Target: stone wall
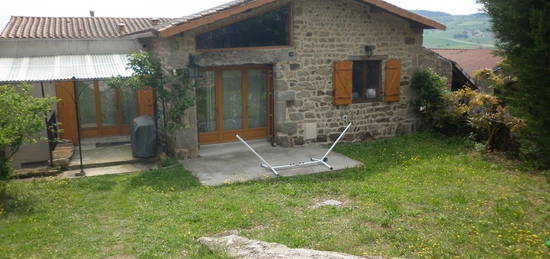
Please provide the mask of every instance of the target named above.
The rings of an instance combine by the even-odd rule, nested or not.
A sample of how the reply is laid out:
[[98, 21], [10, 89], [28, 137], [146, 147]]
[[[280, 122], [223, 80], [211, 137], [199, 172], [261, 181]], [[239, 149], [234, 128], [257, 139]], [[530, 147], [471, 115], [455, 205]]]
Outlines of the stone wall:
[[[345, 0], [328, 1], [322, 0], [304, 0], [294, 2], [294, 39], [297, 57], [295, 61], [277, 64], [276, 89], [288, 92], [287, 96], [293, 97], [286, 109], [286, 120], [280, 121], [275, 125], [285, 125], [284, 129], [292, 129], [292, 131], [278, 131], [278, 137], [281, 143], [288, 142], [284, 139], [289, 137], [291, 145], [312, 141], [324, 142], [334, 140], [345, 125], [345, 118], [354, 123], [354, 130], [347, 135], [347, 140], [361, 140], [367, 136], [380, 137], [394, 137], [399, 131], [408, 132], [414, 131], [415, 118], [409, 109], [409, 95], [408, 83], [413, 66], [415, 53], [419, 51], [422, 41], [421, 29], [414, 29], [410, 22], [385, 12], [373, 11], [365, 5]], [[375, 45], [375, 55], [383, 55], [390, 59], [400, 59], [402, 64], [402, 100], [397, 103], [374, 102], [370, 103], [360, 103], [339, 107], [332, 105], [332, 77], [333, 63], [337, 61], [348, 60], [355, 56], [362, 56], [366, 45]], [[296, 132], [289, 124], [296, 124]], [[304, 134], [306, 130], [314, 134]]]
[[[149, 51], [160, 58], [165, 69], [179, 69], [187, 67], [189, 63], [189, 58], [191, 54], [195, 52], [194, 45], [194, 39], [189, 37], [182, 37], [181, 35], [176, 37], [147, 39], [141, 40], [144, 49]], [[196, 108], [192, 107], [187, 110], [183, 116], [183, 121], [185, 128], [177, 130], [171, 137], [161, 133], [161, 138], [167, 138], [167, 149], [171, 151], [182, 159], [194, 157], [198, 155], [198, 135], [197, 130]], [[160, 103], [158, 109], [162, 110]]]
[[[150, 39], [145, 45], [159, 55], [167, 67], [176, 67], [188, 65], [190, 55], [198, 66], [214, 66], [248, 64], [273, 64], [275, 105], [275, 126], [277, 142], [284, 146], [300, 145], [309, 142], [328, 142], [334, 140], [346, 124], [346, 119], [354, 123], [355, 127], [345, 139], [349, 141], [360, 140], [371, 137], [380, 138], [415, 131], [417, 119], [409, 104], [413, 94], [409, 86], [412, 73], [419, 67], [428, 63], [425, 58], [426, 50], [422, 48], [422, 29], [410, 21], [358, 2], [347, 0], [296, 0], [291, 3], [293, 17], [292, 26], [292, 46], [286, 48], [270, 50], [252, 50], [209, 52], [199, 52], [195, 50], [194, 38], [196, 34], [251, 16], [277, 5], [285, 5], [290, 1], [278, 1], [254, 11], [211, 24], [177, 36], [166, 39]], [[401, 100], [395, 103], [375, 102], [354, 104], [347, 106], [333, 106], [332, 74], [334, 62], [360, 58], [365, 55], [364, 49], [368, 44], [376, 47], [374, 55], [388, 59], [399, 59], [402, 65], [401, 84]], [[440, 65], [443, 75], [452, 74], [451, 70], [445, 72], [446, 66]]]
[[422, 50], [418, 56], [418, 66], [422, 68], [428, 68], [432, 70], [436, 73], [443, 77], [447, 78], [448, 89], [451, 90], [452, 85], [453, 73], [453, 66], [452, 62], [441, 56], [435, 52], [431, 50], [426, 48], [422, 48]]

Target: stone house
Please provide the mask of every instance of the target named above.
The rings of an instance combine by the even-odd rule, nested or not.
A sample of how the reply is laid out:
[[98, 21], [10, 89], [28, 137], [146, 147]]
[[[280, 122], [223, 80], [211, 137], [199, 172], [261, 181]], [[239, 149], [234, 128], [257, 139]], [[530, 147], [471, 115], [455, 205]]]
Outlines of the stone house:
[[[176, 132], [172, 144], [182, 158], [195, 157], [201, 145], [235, 141], [236, 133], [247, 139], [262, 139], [287, 148], [313, 142], [325, 143], [333, 141], [348, 122], [354, 122], [354, 127], [344, 140], [359, 141], [370, 138], [384, 138], [415, 131], [418, 121], [410, 106], [413, 95], [409, 86], [412, 73], [420, 67], [430, 67], [447, 78], [452, 78], [452, 63], [422, 46], [424, 29], [445, 29], [444, 25], [380, 0], [236, 0], [190, 16], [174, 19], [86, 17], [13, 17], [0, 36], [0, 83], [32, 82], [36, 87], [36, 94], [41, 95], [41, 87], [46, 94], [62, 99], [53, 116], [62, 123], [61, 138], [76, 141], [81, 138], [102, 138], [129, 134], [129, 122], [134, 116], [155, 114], [154, 94], [149, 91], [134, 94], [111, 89], [104, 83], [109, 77], [130, 75], [125, 68], [126, 54], [146, 50], [159, 57], [165, 69], [189, 69], [199, 86], [195, 89], [196, 104], [184, 116], [187, 127]], [[41, 143], [40, 151], [34, 146], [19, 154], [20, 162], [34, 162], [47, 158], [45, 144]], [[84, 92], [85, 104], [79, 106], [83, 122], [75, 123], [77, 111], [73, 101], [80, 91]]]
[[239, 0], [208, 10], [125, 36], [139, 39], [144, 48], [159, 57], [166, 68], [173, 69], [188, 68], [196, 71], [199, 84], [196, 93], [197, 105], [185, 114], [189, 127], [177, 133], [176, 147], [192, 156], [196, 155], [199, 145], [235, 141], [235, 133], [249, 139], [267, 139], [280, 146], [294, 146], [312, 142], [329, 142], [335, 139], [349, 120], [355, 124], [354, 130], [346, 136], [346, 141], [359, 141], [370, 137], [382, 138], [415, 131], [418, 121], [410, 107], [412, 93], [409, 86], [412, 73], [421, 66], [429, 66], [445, 76], [452, 77], [452, 64], [422, 46], [424, 29], [445, 29], [444, 25], [380, 0]]

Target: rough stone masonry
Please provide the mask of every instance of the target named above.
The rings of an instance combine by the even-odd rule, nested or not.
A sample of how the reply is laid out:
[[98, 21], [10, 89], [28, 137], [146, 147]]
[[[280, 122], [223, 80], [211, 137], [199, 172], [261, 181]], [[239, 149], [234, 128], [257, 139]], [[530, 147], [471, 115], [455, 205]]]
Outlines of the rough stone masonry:
[[271, 243], [254, 240], [249, 239], [235, 235], [225, 235], [227, 236], [211, 237], [201, 237], [198, 241], [212, 250], [225, 253], [227, 255], [234, 258], [251, 259], [266, 259], [279, 258], [292, 259], [297, 258], [334, 259], [384, 259], [384, 257], [376, 256], [361, 257], [347, 254], [327, 251], [321, 251], [309, 249], [292, 249], [277, 243]]

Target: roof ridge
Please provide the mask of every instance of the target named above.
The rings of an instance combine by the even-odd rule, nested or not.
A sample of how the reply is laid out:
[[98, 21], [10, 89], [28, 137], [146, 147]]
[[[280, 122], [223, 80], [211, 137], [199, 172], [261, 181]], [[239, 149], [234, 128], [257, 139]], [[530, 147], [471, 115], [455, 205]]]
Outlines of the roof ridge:
[[93, 16], [95, 17], [87, 16], [37, 16], [17, 15], [12, 15], [10, 16], [10, 20], [14, 18], [93, 18], [112, 18], [133, 19], [177, 19], [179, 18], [167, 17], [128, 17], [108, 16]]
[[[224, 4], [211, 8], [167, 22], [161, 23], [160, 25], [151, 27], [160, 33], [161, 37], [168, 37], [199, 26], [219, 20], [231, 15], [232, 11], [239, 13], [277, 1], [278, 0], [234, 0]], [[446, 25], [434, 20], [407, 10], [382, 0], [356, 0], [359, 2], [371, 5], [384, 10], [390, 13], [423, 25], [427, 28], [446, 30]], [[206, 22], [200, 23], [200, 19], [205, 19]], [[206, 21], [206, 17], [210, 17], [208, 21]], [[241, 11], [236, 11], [240, 9]]]
[[430, 48], [428, 49], [435, 50], [462, 50], [466, 51], [479, 50], [484, 50], [495, 51], [495, 49], [481, 48], [483, 49], [476, 48], [472, 49], [468, 49], [452, 48]]
[[[0, 34], [0, 39], [97, 39], [116, 38], [124, 35], [130, 33], [153, 27], [155, 24], [169, 22], [174, 20], [174, 18], [156, 17], [79, 17], [31, 16], [17, 16], [13, 15]], [[124, 32], [120, 31], [119, 26], [122, 22], [127, 25]]]

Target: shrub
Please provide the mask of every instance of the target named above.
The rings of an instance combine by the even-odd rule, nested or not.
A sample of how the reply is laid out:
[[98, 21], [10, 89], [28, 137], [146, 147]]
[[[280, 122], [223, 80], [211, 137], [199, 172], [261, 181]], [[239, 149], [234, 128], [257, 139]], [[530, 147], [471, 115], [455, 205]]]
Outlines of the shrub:
[[0, 180], [7, 180], [12, 169], [11, 170], [10, 160], [23, 144], [35, 143], [39, 140], [38, 133], [46, 128], [45, 122], [45, 118], [51, 110], [52, 106], [58, 100], [55, 98], [48, 98], [32, 97], [31, 92], [32, 86], [28, 85], [13, 86], [5, 85], [0, 85], [0, 123]]
[[550, 168], [550, 114], [548, 110], [548, 101], [550, 97], [550, 46], [549, 42], [550, 28], [550, 1], [546, 0], [512, 1], [508, 0], [477, 0], [484, 4], [485, 10], [491, 17], [493, 21], [493, 30], [497, 39], [497, 46], [500, 54], [506, 58], [518, 82], [501, 89], [500, 96], [506, 100], [506, 104], [515, 115], [525, 120], [526, 126], [520, 132], [523, 151], [529, 159], [533, 159], [538, 167]]
[[477, 140], [486, 142], [485, 149], [518, 152], [519, 148], [514, 134], [524, 125], [522, 120], [512, 116], [495, 96], [478, 92], [469, 88], [464, 88], [460, 90], [449, 94], [445, 97], [451, 106], [449, 112], [454, 113], [449, 117], [462, 118], [471, 128], [471, 133], [475, 134]]
[[463, 129], [467, 127], [462, 117], [448, 111], [450, 107], [446, 96], [449, 92], [447, 88], [447, 82], [446, 78], [440, 76], [431, 70], [419, 70], [414, 73], [411, 82], [411, 88], [416, 92], [416, 97], [412, 101], [423, 122], [424, 126], [437, 130], [439, 132], [449, 135], [462, 134], [468, 130]]
[[[496, 96], [481, 93], [466, 87], [456, 92], [449, 92], [445, 90], [445, 80], [430, 70], [425, 70], [414, 73], [411, 86], [418, 94], [413, 102], [425, 123], [435, 130], [445, 134], [456, 134], [472, 136], [476, 141], [485, 142], [485, 148], [489, 150], [499, 149], [498, 150], [518, 152], [519, 147], [514, 134], [525, 125], [523, 121], [512, 116]], [[493, 85], [500, 84], [504, 82], [502, 78], [491, 73], [486, 79]]]

